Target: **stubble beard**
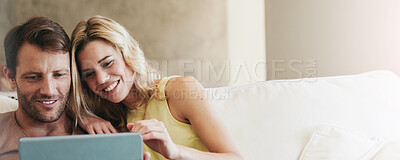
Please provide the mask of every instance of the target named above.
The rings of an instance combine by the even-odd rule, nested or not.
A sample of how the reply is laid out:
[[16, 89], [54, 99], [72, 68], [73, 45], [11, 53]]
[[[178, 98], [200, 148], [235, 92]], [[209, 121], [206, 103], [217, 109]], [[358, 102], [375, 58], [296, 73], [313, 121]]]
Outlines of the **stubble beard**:
[[[66, 95], [55, 95], [50, 97], [45, 95], [35, 95], [30, 99], [25, 95], [21, 93], [17, 87], [18, 100], [19, 106], [25, 113], [27, 115], [36, 121], [43, 123], [51, 123], [57, 121], [65, 111], [66, 105], [68, 98], [69, 93], [68, 91]], [[53, 115], [49, 116], [47, 116], [40, 112], [36, 105], [34, 104], [36, 103], [38, 98], [47, 99], [56, 99], [60, 102], [60, 106], [53, 108], [58, 110]]]

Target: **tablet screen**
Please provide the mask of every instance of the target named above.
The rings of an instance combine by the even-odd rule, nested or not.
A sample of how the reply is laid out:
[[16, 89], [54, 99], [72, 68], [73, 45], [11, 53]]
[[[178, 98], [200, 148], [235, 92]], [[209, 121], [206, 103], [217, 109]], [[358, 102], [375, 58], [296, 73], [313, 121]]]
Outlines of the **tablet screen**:
[[61, 136], [37, 137], [33, 137], [21, 138], [19, 142], [19, 150], [20, 160], [115, 160], [113, 159], [122, 160], [142, 160], [143, 156], [143, 149], [142, 138], [139, 133], [115, 133], [113, 134], [81, 135]]

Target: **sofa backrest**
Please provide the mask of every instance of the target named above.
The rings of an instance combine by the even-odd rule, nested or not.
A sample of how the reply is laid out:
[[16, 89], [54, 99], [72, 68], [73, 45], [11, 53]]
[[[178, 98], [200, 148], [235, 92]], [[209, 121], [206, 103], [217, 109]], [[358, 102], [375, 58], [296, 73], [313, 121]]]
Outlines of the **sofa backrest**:
[[13, 99], [3, 95], [0, 95], [0, 113], [2, 113], [12, 111], [17, 109], [18, 105], [17, 100]]
[[[400, 137], [400, 79], [393, 73], [386, 71], [376, 71], [357, 75], [341, 76], [310, 79], [280, 80], [261, 82], [248, 85], [232, 87], [206, 88], [208, 98], [220, 113], [221, 118], [234, 138], [245, 159], [254, 160], [266, 159], [271, 160], [288, 160], [297, 159], [311, 136], [314, 128], [320, 124], [329, 124], [351, 129], [370, 136]], [[15, 110], [17, 106], [17, 101], [0, 94], [0, 113]]]
[[256, 160], [264, 159], [273, 160], [289, 160], [298, 159], [302, 151], [312, 134], [314, 128], [320, 124], [328, 124], [351, 129], [370, 136], [400, 137], [400, 78], [388, 71], [374, 71], [358, 75], [330, 77], [310, 79], [280, 80], [261, 82], [243, 86], [232, 87], [210, 88], [206, 89], [208, 98], [220, 113], [222, 120], [227, 126], [245, 159]]

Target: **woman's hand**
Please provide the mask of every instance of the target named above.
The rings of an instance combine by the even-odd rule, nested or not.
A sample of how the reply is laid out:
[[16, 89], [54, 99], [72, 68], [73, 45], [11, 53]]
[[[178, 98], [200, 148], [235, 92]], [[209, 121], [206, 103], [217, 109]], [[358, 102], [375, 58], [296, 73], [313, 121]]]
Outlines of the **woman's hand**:
[[179, 150], [177, 146], [175, 145], [170, 137], [166, 128], [162, 122], [155, 119], [150, 119], [152, 120], [146, 120], [138, 121], [133, 124], [134, 123], [128, 123], [127, 128], [132, 132], [137, 132], [141, 134], [143, 138], [144, 143], [151, 149], [159, 153], [168, 159], [177, 159], [179, 156]]
[[151, 156], [152, 155], [148, 152], [144, 152], [143, 155], [143, 160], [150, 160]]
[[112, 126], [110, 122], [102, 119], [102, 118], [97, 117], [86, 114], [82, 116], [82, 121], [79, 121], [78, 125], [83, 129], [90, 134], [96, 134], [113, 133], [118, 133], [116, 129]]

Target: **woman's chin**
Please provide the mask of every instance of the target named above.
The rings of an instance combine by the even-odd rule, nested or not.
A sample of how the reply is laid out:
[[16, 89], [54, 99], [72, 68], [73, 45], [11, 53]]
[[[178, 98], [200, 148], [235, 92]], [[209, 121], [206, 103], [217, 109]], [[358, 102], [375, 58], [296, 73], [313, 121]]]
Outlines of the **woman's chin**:
[[108, 97], [107, 100], [113, 103], [119, 103], [123, 100], [122, 99], [114, 97], [112, 98]]
[[123, 99], [119, 97], [115, 96], [105, 95], [98, 95], [103, 99], [104, 99], [113, 103], [120, 103]]

